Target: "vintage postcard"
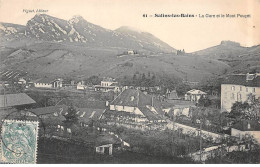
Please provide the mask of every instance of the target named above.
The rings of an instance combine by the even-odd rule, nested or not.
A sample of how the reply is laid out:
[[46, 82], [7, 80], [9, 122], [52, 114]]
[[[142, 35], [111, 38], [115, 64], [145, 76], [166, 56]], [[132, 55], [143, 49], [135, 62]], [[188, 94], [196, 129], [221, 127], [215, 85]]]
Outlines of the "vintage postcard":
[[0, 0], [0, 91], [1, 163], [22, 164], [187, 164], [260, 164], [260, 8], [260, 0], [107, 0]]

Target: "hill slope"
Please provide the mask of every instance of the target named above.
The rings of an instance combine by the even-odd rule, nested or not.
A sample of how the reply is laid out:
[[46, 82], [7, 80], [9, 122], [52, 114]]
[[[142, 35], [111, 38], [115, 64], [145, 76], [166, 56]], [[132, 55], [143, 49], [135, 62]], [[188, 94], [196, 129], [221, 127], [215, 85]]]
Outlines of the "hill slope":
[[212, 60], [204, 58], [185, 56], [177, 56], [174, 54], [161, 54], [150, 56], [141, 56], [129, 55], [121, 57], [117, 56], [118, 50], [111, 48], [98, 48], [63, 44], [59, 43], [44, 42], [28, 45], [24, 48], [16, 49], [7, 47], [0, 49], [3, 54], [6, 50], [6, 55], [2, 57], [2, 69], [8, 69], [24, 71], [32, 75], [33, 78], [37, 78], [45, 76], [57, 77], [86, 78], [92, 75], [109, 76], [116, 78], [126, 76], [133, 76], [134, 72], [146, 73], [150, 72], [159, 75], [167, 74], [168, 75], [173, 75], [191, 81], [199, 81], [206, 77], [222, 74], [229, 66], [217, 60]]
[[194, 56], [213, 59], [221, 61], [226, 63], [230, 65], [232, 68], [230, 68], [228, 72], [231, 73], [244, 73], [249, 72], [256, 71], [260, 72], [260, 64], [259, 66], [260, 58], [260, 45], [255, 46], [251, 47], [241, 47], [239, 43], [228, 41], [222, 41], [220, 45], [215, 46], [198, 51], [192, 53], [192, 56]]
[[[88, 22], [79, 16], [73, 18], [67, 21], [46, 15], [37, 15], [24, 26], [2, 23], [0, 30], [1, 39], [0, 48], [0, 59], [1, 63], [0, 70], [0, 74], [4, 74], [6, 70], [20, 71], [29, 74], [31, 78], [50, 77], [59, 77], [79, 79], [84, 79], [92, 75], [109, 76], [116, 78], [126, 76], [132, 76], [135, 72], [146, 73], [150, 72], [159, 75], [173, 75], [189, 81], [199, 81], [206, 77], [214, 75], [220, 75], [230, 66], [218, 60], [212, 60], [206, 57], [192, 57], [187, 55], [177, 56], [174, 49], [151, 34], [143, 32], [127, 27], [121, 27], [113, 31], [105, 29], [101, 27]], [[136, 50], [143, 54], [117, 56], [128, 50]]]

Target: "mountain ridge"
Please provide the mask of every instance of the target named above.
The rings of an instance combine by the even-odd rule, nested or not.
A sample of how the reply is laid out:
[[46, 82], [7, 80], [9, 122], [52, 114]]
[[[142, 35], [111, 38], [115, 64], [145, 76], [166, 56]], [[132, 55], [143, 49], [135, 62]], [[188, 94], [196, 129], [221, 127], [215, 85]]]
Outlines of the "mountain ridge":
[[[15, 39], [24, 38], [29, 38], [34, 40], [38, 40], [58, 42], [72, 42], [81, 43], [95, 47], [118, 47], [123, 48], [126, 50], [138, 50], [146, 52], [164, 52], [168, 53], [177, 51], [169, 45], [149, 33], [144, 32], [144, 33], [135, 36], [131, 33], [138, 33], [133, 31], [125, 32], [121, 32], [116, 30], [112, 30], [106, 29], [98, 25], [91, 23], [86, 20], [81, 16], [75, 16], [68, 20], [61, 19], [51, 16], [44, 14], [37, 14], [29, 20], [25, 26], [24, 34], [16, 35], [16, 29], [23, 30], [17, 27], [22, 27], [24, 26], [15, 24], [11, 25], [7, 25], [6, 23], [1, 23], [0, 34], [3, 40], [10, 41]], [[5, 31], [7, 28], [15, 30], [12, 32]]]

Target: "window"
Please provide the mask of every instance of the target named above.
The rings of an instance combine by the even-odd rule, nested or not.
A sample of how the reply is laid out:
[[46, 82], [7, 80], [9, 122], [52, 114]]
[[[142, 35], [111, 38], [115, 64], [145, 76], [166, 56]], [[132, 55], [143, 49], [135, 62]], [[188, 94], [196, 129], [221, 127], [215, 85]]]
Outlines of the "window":
[[232, 99], [234, 99], [234, 93], [232, 93], [231, 96]]
[[246, 88], [246, 92], [248, 92], [248, 88]]
[[240, 91], [242, 91], [242, 86], [240, 86]]
[[238, 93], [237, 96], [237, 100], [240, 101], [242, 100], [242, 95]]
[[253, 92], [255, 92], [255, 89], [257, 88], [253, 88]]
[[231, 89], [232, 90], [234, 91], [235, 90], [235, 86], [232, 86]]

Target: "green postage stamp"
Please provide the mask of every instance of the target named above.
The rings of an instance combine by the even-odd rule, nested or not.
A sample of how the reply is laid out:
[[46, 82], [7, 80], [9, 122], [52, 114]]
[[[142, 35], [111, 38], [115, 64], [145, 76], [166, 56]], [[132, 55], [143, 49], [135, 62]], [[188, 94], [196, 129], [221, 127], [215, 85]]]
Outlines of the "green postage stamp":
[[1, 161], [5, 163], [24, 164], [34, 164], [36, 163], [37, 155], [37, 146], [38, 126], [38, 122], [36, 121], [32, 121], [10, 120], [4, 120], [1, 131]]

